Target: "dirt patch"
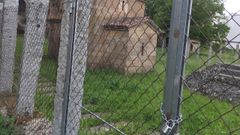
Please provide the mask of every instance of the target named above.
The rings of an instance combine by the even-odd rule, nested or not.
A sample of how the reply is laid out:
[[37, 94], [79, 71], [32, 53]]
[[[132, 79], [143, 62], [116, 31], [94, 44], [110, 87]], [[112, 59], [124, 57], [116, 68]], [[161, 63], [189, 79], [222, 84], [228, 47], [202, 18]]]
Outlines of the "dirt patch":
[[51, 135], [52, 133], [52, 122], [51, 122], [45, 118], [36, 118], [34, 119], [33, 119], [25, 124], [24, 125], [22, 128], [22, 133], [24, 133], [26, 135]]
[[226, 68], [226, 65], [218, 64], [205, 68], [204, 70], [195, 72], [190, 75], [186, 77], [186, 84], [191, 90], [199, 92], [203, 94], [211, 97], [215, 97], [221, 100], [225, 100], [229, 101], [233, 103], [240, 103], [240, 85], [239, 80], [237, 80], [235, 76], [226, 74], [230, 71], [231, 71], [230, 66]]
[[34, 112], [33, 117], [27, 116], [22, 116], [24, 117], [17, 116], [15, 112], [16, 110], [16, 106], [17, 98], [16, 94], [0, 94], [0, 107], [2, 108], [6, 108], [7, 112], [7, 115], [10, 116], [16, 116], [17, 120], [16, 119], [16, 124], [21, 124], [26, 122], [31, 121], [31, 119], [35, 118], [39, 118], [43, 116], [42, 114], [38, 112]]
[[[104, 124], [92, 127], [90, 127], [89, 132], [95, 134], [103, 134], [112, 130], [115, 130], [111, 128], [113, 127], [111, 127], [107, 124], [105, 122]], [[111, 123], [110, 124], [117, 128], [120, 128], [125, 126], [129, 123], [126, 121], [119, 121], [121, 122]]]
[[15, 111], [16, 101], [16, 95], [14, 94], [0, 94], [0, 107], [4, 108], [3, 107], [7, 109], [7, 115], [13, 115], [15, 114], [14, 109]]
[[45, 135], [51, 134], [52, 130], [51, 125], [52, 127], [52, 123], [46, 119], [44, 117], [42, 113], [38, 112], [34, 112], [33, 116], [17, 116], [15, 112], [17, 110], [15, 109], [16, 105], [17, 98], [16, 94], [0, 94], [0, 111], [1, 115], [5, 116], [5, 117], [9, 116], [13, 116], [15, 119], [15, 126], [16, 134], [19, 135]]

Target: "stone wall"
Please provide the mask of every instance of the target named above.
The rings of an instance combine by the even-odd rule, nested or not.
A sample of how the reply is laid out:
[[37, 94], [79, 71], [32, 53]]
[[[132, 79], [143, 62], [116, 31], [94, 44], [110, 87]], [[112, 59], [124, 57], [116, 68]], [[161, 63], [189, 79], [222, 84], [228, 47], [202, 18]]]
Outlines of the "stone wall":
[[88, 52], [89, 50], [88, 59], [88, 67], [93, 69], [100, 68], [112, 68], [125, 73], [142, 73], [147, 72], [153, 69], [156, 59], [156, 53], [157, 37], [157, 33], [150, 28], [148, 24], [144, 23], [142, 25], [133, 27], [129, 31], [105, 30], [102, 31], [103, 34], [99, 37], [97, 36], [89, 45]]
[[[94, 0], [93, 5], [93, 9], [96, 10], [92, 12], [92, 17], [96, 18], [96, 17], [100, 18], [104, 18], [105, 21], [108, 21], [108, 19], [114, 19], [122, 17], [143, 17], [145, 12], [145, 5], [144, 3], [137, 0], [124, 0], [126, 8], [125, 9], [127, 10], [122, 10], [121, 4], [121, 0]], [[101, 20], [98, 21], [101, 22]]]
[[118, 70], [123, 71], [124, 69], [124, 60], [126, 56], [127, 51], [126, 50], [126, 46], [129, 39], [127, 31], [111, 31], [103, 30], [103, 32], [101, 36], [97, 37], [99, 39], [95, 39], [92, 43], [93, 44], [89, 44], [88, 51], [88, 67], [93, 69], [98, 68], [114, 68]]
[[141, 2], [137, 0], [138, 1], [129, 0], [129, 10], [128, 17], [143, 17], [145, 13], [145, 3]]
[[[145, 4], [137, 0], [135, 1], [125, 1], [127, 5], [128, 10], [128, 14], [121, 10], [120, 3], [122, 1], [116, 0], [111, 1], [107, 0], [95, 0], [93, 4], [94, 6], [91, 17], [89, 30], [90, 30], [88, 50], [88, 67], [93, 69], [98, 68], [113, 68], [118, 70], [122, 72], [127, 72], [131, 73], [136, 72], [146, 72], [152, 69], [155, 61], [156, 54], [154, 50], [156, 46], [157, 42], [157, 34], [149, 26], [145, 24], [136, 29], [136, 27], [132, 28], [130, 31], [104, 30], [103, 25], [110, 21], [115, 20], [126, 17], [144, 17], [145, 8]], [[145, 55], [139, 57], [136, 53], [135, 55], [137, 49], [139, 53], [142, 46], [142, 42], [144, 41], [145, 48]], [[132, 44], [136, 41], [137, 43]], [[137, 68], [142, 67], [139, 69]]]
[[151, 70], [152, 70], [156, 60], [156, 53], [157, 37], [157, 33], [150, 28], [147, 23], [144, 23], [137, 28], [135, 27], [129, 30], [129, 37], [131, 37], [129, 42], [128, 43], [128, 53], [129, 57], [127, 57], [126, 62], [125, 72], [129, 73], [133, 73], [137, 72], [138, 73], [147, 72]]

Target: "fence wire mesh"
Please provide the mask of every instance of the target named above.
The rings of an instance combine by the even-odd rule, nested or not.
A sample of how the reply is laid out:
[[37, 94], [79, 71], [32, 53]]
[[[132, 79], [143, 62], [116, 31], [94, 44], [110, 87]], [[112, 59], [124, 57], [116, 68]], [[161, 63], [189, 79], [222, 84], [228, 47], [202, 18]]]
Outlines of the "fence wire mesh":
[[[164, 122], [163, 111], [161, 107], [163, 103], [166, 84], [167, 63], [173, 59], [168, 51], [169, 41], [170, 26], [173, 4], [173, 0], [52, 0], [27, 1], [19, 0], [19, 5], [8, 7], [9, 3], [4, 0], [2, 11], [0, 6], [1, 41], [0, 96], [0, 135], [18, 135], [22, 134], [31, 135], [61, 135], [92, 135], [99, 134], [114, 135], [118, 134], [125, 135], [158, 135], [163, 132], [162, 126]], [[227, 8], [227, 4], [231, 3], [235, 0], [193, 0], [192, 13], [187, 14], [191, 21], [190, 34], [186, 33], [186, 53], [177, 57], [184, 57], [185, 71], [181, 77], [183, 86], [179, 113], [183, 116], [177, 131], [181, 134], [240, 134], [240, 35], [240, 13]], [[18, 30], [13, 24], [6, 22], [8, 19], [16, 23]], [[10, 76], [10, 80], [7, 84], [5, 80]], [[18, 17], [13, 16], [18, 10]], [[13, 14], [9, 19], [9, 11]], [[10, 64], [14, 60], [14, 66]], [[17, 37], [13, 36], [18, 32]], [[10, 56], [15, 54], [15, 58]], [[14, 72], [9, 70], [13, 68]]]
[[[211, 7], [204, 7], [204, 3], [198, 2], [201, 5], [199, 9], [193, 9], [192, 26], [191, 28], [197, 29], [198, 32], [201, 33], [202, 39], [206, 41], [203, 45], [196, 47], [195, 51], [186, 57], [186, 73], [184, 81], [185, 86], [184, 89], [185, 91], [182, 103], [182, 113], [185, 117], [183, 120], [181, 128], [182, 132], [189, 132], [193, 134], [239, 134], [239, 98], [239, 45], [239, 31], [235, 29], [239, 29], [239, 9], [234, 12], [228, 8], [222, 7], [222, 15], [218, 14], [217, 18], [212, 19]], [[217, 31], [212, 32], [213, 36], [209, 36], [207, 30], [207, 26], [203, 26], [198, 20], [197, 16], [194, 16], [194, 12], [198, 12], [200, 11], [207, 16], [206, 21], [209, 21], [212, 25], [216, 27]], [[226, 3], [235, 2], [230, 0], [219, 1], [219, 5], [226, 5]], [[186, 107], [191, 105], [191, 108]]]

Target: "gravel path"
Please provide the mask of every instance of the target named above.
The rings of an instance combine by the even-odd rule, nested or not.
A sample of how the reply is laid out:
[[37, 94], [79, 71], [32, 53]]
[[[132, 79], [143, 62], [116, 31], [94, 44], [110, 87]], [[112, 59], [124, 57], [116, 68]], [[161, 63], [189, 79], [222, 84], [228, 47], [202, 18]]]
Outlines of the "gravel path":
[[222, 72], [226, 70], [221, 64], [217, 64], [203, 69], [205, 70], [195, 72], [190, 75], [186, 77], [185, 82], [186, 82], [186, 86], [190, 88], [191, 90], [199, 92], [205, 95], [207, 95], [211, 97], [216, 97], [221, 100], [225, 100], [229, 101], [233, 103], [240, 103], [240, 85], [239, 87], [240, 82], [233, 77], [234, 76], [226, 77], [222, 76], [221, 73]]
[[30, 121], [23, 126], [23, 130], [22, 132], [26, 135], [51, 135], [52, 133], [52, 123], [47, 120], [48, 119], [42, 118], [38, 118], [36, 119], [32, 119], [34, 120]]

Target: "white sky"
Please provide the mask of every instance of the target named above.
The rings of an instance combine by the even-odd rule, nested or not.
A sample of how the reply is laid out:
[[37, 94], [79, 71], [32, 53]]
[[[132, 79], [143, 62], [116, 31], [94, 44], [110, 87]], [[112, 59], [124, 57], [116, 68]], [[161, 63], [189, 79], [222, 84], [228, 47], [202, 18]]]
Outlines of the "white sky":
[[240, 10], [240, 0], [226, 0], [225, 5], [225, 7], [229, 12], [234, 13], [235, 13]]
[[[232, 20], [231, 19], [228, 23], [229, 28], [230, 26], [230, 31], [227, 37], [228, 40], [232, 40], [238, 42], [240, 42], [240, 36], [236, 36], [240, 33], [239, 25], [237, 25], [237, 23]], [[238, 12], [239, 15], [240, 13], [240, 0], [226, 0], [224, 4], [225, 4], [225, 9], [233, 15], [234, 13]], [[239, 24], [240, 20], [240, 16], [234, 16], [234, 20], [238, 22]], [[230, 43], [231, 45], [231, 47], [236, 48], [236, 45], [239, 43]], [[228, 17], [230, 15], [226, 12], [225, 12]]]

